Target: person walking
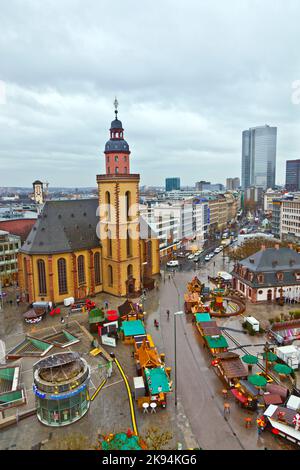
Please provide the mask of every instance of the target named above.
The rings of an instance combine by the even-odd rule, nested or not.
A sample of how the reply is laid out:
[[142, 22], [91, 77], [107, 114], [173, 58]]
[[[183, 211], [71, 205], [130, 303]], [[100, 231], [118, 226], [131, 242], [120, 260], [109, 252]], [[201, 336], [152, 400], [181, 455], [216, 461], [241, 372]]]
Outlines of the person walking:
[[170, 312], [167, 308], [166, 315], [167, 313], [167, 320], [169, 321]]
[[230, 404], [227, 402], [225, 402], [224, 405], [224, 418], [227, 419], [227, 416], [230, 416]]
[[104, 302], [104, 306], [106, 310], [107, 310], [109, 306], [109, 302], [107, 300], [105, 301]]

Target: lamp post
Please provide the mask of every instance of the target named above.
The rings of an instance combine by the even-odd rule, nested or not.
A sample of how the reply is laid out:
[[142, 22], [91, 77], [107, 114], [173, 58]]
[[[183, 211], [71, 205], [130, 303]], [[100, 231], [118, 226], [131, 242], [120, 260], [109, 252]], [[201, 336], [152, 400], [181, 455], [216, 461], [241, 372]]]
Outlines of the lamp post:
[[177, 353], [176, 328], [176, 319], [177, 315], [182, 315], [183, 313], [183, 311], [177, 311], [179, 312], [174, 312], [174, 349], [175, 367], [175, 379], [174, 383], [175, 393], [175, 405], [177, 408]]

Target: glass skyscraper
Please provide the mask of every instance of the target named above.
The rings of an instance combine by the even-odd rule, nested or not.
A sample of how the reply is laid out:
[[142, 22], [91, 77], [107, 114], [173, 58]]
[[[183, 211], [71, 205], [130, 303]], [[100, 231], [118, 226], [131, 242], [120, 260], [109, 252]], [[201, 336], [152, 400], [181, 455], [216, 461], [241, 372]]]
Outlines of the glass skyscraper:
[[288, 160], [286, 163], [286, 182], [285, 186], [287, 191], [292, 191], [290, 192], [299, 191], [300, 189], [300, 159], [296, 159], [298, 160]]
[[178, 177], [175, 177], [171, 178], [166, 178], [165, 183], [165, 187], [166, 191], [180, 190], [180, 178]]
[[277, 127], [263, 126], [256, 127], [243, 131], [242, 136], [242, 189], [245, 189], [251, 186], [261, 187], [265, 189], [275, 187], [276, 161]]

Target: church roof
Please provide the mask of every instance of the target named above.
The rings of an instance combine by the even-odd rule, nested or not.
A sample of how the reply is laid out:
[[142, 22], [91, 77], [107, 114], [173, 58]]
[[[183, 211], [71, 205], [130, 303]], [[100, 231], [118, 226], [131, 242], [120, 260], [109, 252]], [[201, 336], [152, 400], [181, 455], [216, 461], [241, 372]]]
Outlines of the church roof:
[[114, 151], [118, 152], [129, 153], [129, 146], [125, 139], [110, 139], [105, 145], [105, 152], [114, 152]]
[[91, 249], [100, 246], [100, 241], [96, 233], [96, 229], [98, 222], [98, 217], [95, 215], [98, 207], [98, 199], [69, 200], [55, 200], [46, 202], [43, 209], [20, 251], [26, 254], [45, 254], [71, 252], [86, 249]]

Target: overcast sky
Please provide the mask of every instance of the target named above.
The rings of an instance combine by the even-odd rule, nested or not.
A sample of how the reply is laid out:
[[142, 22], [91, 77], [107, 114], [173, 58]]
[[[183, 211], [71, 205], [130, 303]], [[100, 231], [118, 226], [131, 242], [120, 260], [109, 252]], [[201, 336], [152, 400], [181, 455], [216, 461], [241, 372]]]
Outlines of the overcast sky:
[[163, 185], [166, 176], [180, 176], [182, 184], [191, 185], [200, 180], [224, 182], [226, 177], [240, 176], [242, 129], [266, 124], [278, 126], [277, 157], [277, 183], [284, 183], [285, 159], [300, 158], [300, 105], [292, 102], [292, 83], [300, 79], [300, 4], [299, 0], [158, 0], [60, 0], [12, 0], [1, 3], [0, 36], [0, 175], [0, 186], [29, 186], [36, 179], [49, 182], [51, 186], [95, 186], [95, 174], [104, 172], [103, 149], [109, 135], [110, 123], [114, 116], [113, 103], [116, 94], [119, 102], [119, 113], [131, 151], [131, 171], [141, 173], [141, 184]]

